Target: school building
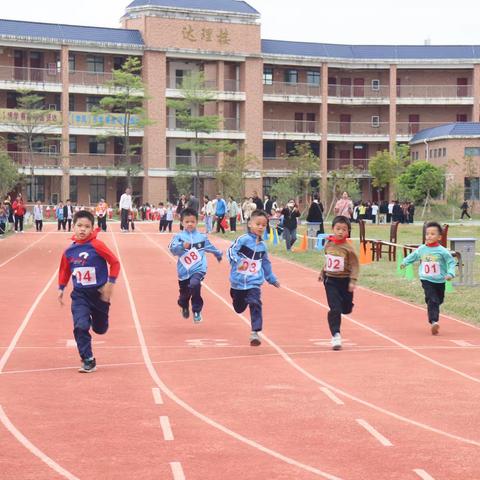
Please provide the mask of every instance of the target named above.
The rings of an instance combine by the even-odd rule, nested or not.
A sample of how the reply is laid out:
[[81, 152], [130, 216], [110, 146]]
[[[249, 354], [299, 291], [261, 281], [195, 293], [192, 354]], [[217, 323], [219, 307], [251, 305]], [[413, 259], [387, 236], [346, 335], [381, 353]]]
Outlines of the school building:
[[[238, 150], [253, 154], [258, 161], [251, 165], [246, 179], [247, 193], [267, 191], [278, 178], [289, 175], [285, 158], [296, 142], [308, 142], [322, 161], [318, 179], [321, 194], [325, 195], [329, 171], [352, 165], [356, 170], [366, 199], [371, 195], [368, 161], [378, 150], [393, 149], [397, 142], [409, 143], [419, 131], [445, 124], [480, 121], [480, 46], [406, 46], [340, 45], [261, 39], [261, 14], [245, 2], [234, 0], [134, 0], [125, 10], [119, 29], [0, 20], [0, 133], [10, 154], [26, 177], [26, 194], [30, 196], [32, 180], [38, 196], [46, 203], [69, 197], [79, 203], [93, 203], [103, 196], [114, 204], [125, 187], [125, 172], [118, 168], [122, 146], [120, 137], [112, 136], [112, 130], [122, 131], [121, 119], [115, 114], [98, 117], [93, 110], [108, 92], [105, 83], [128, 56], [141, 57], [143, 68], [142, 75], [148, 92], [147, 113], [154, 123], [132, 131], [142, 146], [134, 160], [140, 167], [134, 179], [134, 192], [140, 200], [158, 203], [174, 192], [172, 179], [178, 166], [191, 164], [191, 153], [179, 147], [192, 136], [167, 107], [167, 99], [181, 98], [181, 79], [190, 72], [202, 72], [215, 97], [204, 114], [216, 113], [222, 118], [220, 129], [211, 138], [228, 140], [238, 145]], [[44, 96], [47, 111], [43, 136], [36, 144], [33, 159], [14, 142], [18, 114], [17, 89], [28, 88]], [[214, 172], [203, 176], [203, 191], [215, 193]], [[205, 164], [215, 168], [222, 160], [221, 155], [210, 155], [200, 159]]]

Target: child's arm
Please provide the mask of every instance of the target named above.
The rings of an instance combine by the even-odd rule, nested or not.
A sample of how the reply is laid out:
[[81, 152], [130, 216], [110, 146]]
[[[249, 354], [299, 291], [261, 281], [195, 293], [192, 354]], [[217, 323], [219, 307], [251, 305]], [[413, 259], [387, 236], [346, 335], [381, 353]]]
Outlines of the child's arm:
[[350, 272], [350, 277], [349, 292], [353, 292], [355, 290], [356, 284], [358, 280], [360, 268], [359, 260], [357, 255], [355, 251], [353, 249], [349, 251], [348, 259], [350, 264], [351, 274]]
[[208, 238], [205, 241], [205, 252], [208, 252], [214, 254], [216, 258], [220, 263], [221, 259], [222, 261], [223, 253], [210, 242]]
[[181, 239], [180, 235], [176, 235], [171, 242], [168, 247], [171, 253], [176, 256], [180, 256], [184, 254], [186, 250], [184, 244], [183, 240]]
[[267, 252], [265, 252], [265, 256], [262, 259], [262, 267], [266, 281], [272, 285], [278, 288], [280, 288], [280, 284], [277, 279], [273, 272], [271, 263]]
[[58, 285], [59, 283], [58, 292], [58, 299], [60, 304], [63, 305], [63, 296], [64, 290], [70, 279], [71, 275], [71, 271], [70, 264], [66, 257], [63, 253], [59, 269]]
[[408, 265], [420, 260], [421, 257], [420, 257], [419, 253], [420, 247], [412, 252], [406, 257], [404, 259], [401, 265], [401, 267], [402, 269], [406, 267]]
[[109, 271], [108, 282], [112, 284], [115, 283], [120, 271], [120, 263], [116, 256], [111, 251], [102, 241], [95, 239], [90, 242], [94, 248], [99, 255], [106, 260], [109, 265]]
[[243, 244], [241, 238], [243, 237], [239, 237], [236, 241], [232, 243], [232, 244], [227, 251], [227, 257], [231, 265], [234, 265], [238, 263], [239, 259], [239, 258], [238, 254]]
[[455, 262], [455, 260], [449, 251], [445, 249], [444, 254], [443, 252], [443, 257], [446, 263], [446, 268], [447, 272], [445, 278], [447, 281], [450, 280], [455, 277], [456, 260]]

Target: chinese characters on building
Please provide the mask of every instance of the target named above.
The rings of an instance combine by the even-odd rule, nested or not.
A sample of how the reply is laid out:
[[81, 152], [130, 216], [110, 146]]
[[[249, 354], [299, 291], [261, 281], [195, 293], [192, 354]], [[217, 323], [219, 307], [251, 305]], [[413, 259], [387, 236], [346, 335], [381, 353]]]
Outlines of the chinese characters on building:
[[221, 29], [215, 30], [211, 28], [207, 28], [195, 29], [190, 25], [183, 27], [182, 31], [182, 35], [184, 39], [193, 42], [202, 41], [209, 42], [213, 42], [217, 43], [221, 45], [226, 45], [230, 44], [230, 35], [227, 29]]

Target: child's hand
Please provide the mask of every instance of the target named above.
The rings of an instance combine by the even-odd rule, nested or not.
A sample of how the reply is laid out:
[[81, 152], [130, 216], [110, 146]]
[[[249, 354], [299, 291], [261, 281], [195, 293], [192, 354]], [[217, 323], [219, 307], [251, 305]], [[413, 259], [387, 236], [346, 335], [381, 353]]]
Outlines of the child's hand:
[[63, 295], [64, 291], [62, 290], [58, 290], [58, 294], [57, 297], [60, 304], [62, 307], [64, 304], [63, 299]]
[[453, 277], [450, 275], [446, 275], [445, 278], [446, 281], [448, 281], [452, 280]]
[[242, 262], [242, 264], [238, 266], [237, 270], [240, 271], [246, 271], [248, 268], [248, 264]]
[[323, 270], [319, 273], [318, 280], [319, 282], [323, 282], [324, 281], [324, 277]]
[[189, 250], [191, 248], [191, 244], [187, 242], [183, 242], [185, 243], [183, 245], [186, 250]]
[[406, 265], [402, 264], [400, 265], [400, 269], [402, 269], [402, 270], [406, 268]]
[[220, 256], [218, 257], [217, 258], [218, 263], [221, 263], [223, 256]]
[[350, 282], [348, 287], [348, 291], [351, 293], [354, 292], [355, 288], [356, 288], [356, 284], [354, 282]]
[[100, 293], [100, 299], [105, 302], [109, 303], [112, 293], [113, 284], [109, 282], [105, 284], [100, 288], [98, 290]]
[[277, 281], [271, 284], [273, 285], [273, 286], [277, 288], [280, 288], [281, 287], [279, 282]]

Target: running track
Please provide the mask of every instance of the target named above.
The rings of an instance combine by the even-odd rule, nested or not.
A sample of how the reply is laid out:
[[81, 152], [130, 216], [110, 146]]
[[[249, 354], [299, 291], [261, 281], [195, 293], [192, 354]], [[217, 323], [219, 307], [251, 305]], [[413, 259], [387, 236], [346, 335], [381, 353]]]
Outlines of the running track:
[[[204, 322], [199, 326], [181, 318], [176, 304], [177, 286], [174, 260], [165, 249], [171, 236], [157, 234], [154, 224], [140, 225], [135, 234], [119, 234], [118, 225], [110, 226], [113, 232], [99, 236], [120, 256], [123, 269], [113, 297], [110, 331], [104, 336], [95, 336], [98, 371], [90, 376], [76, 373], [79, 362], [72, 339], [69, 301], [62, 309], [56, 301], [56, 271], [62, 250], [69, 244], [68, 235], [54, 232], [51, 224], [43, 234], [29, 233], [8, 238], [0, 243], [0, 282], [2, 320], [0, 324], [0, 479], [112, 479], [235, 480], [372, 479], [476, 480], [480, 479], [480, 328], [443, 316], [439, 337], [430, 336], [423, 309], [360, 288], [356, 293], [354, 313], [343, 322], [344, 350], [339, 352], [330, 351], [324, 293], [313, 271], [278, 258], [272, 261], [283, 288], [264, 287], [265, 336], [261, 348], [248, 346], [248, 317], [237, 316], [230, 307], [227, 263], [218, 264], [211, 256], [204, 288]], [[216, 245], [225, 251], [228, 243], [213, 237]]]

